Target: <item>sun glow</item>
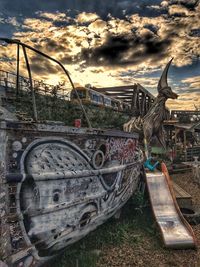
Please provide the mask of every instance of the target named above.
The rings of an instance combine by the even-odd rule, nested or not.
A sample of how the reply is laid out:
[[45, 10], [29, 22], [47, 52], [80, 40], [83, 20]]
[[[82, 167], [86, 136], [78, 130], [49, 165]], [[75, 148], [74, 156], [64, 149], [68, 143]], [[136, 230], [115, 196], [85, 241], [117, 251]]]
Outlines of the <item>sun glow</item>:
[[54, 85], [54, 86], [59, 84], [60, 82], [61, 84], [61, 80], [59, 75], [54, 75], [52, 74], [49, 76], [48, 77], [45, 81], [45, 83], [49, 84]]

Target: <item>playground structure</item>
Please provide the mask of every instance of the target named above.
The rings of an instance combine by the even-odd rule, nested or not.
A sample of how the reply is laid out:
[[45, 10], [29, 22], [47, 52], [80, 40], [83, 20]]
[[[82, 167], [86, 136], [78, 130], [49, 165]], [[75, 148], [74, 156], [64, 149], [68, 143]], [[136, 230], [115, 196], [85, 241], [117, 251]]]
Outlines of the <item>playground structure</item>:
[[[138, 133], [126, 133], [122, 131], [109, 129], [93, 128], [77, 92], [77, 97], [80, 102], [80, 107], [85, 117], [87, 128], [66, 126], [63, 121], [53, 120], [51, 113], [49, 122], [45, 116], [42, 118], [46, 101], [54, 107], [53, 112], [57, 112], [54, 100], [58, 101], [56, 92], [46, 91], [39, 93], [34, 86], [27, 50], [30, 50], [60, 65], [66, 75], [72, 90], [77, 91], [67, 71], [63, 65], [45, 54], [17, 40], [4, 39], [7, 43], [17, 45], [23, 52], [29, 74], [28, 83], [23, 90], [19, 87], [11, 87], [5, 84], [0, 87], [1, 94], [0, 119], [0, 224], [0, 248], [1, 258], [11, 267], [27, 266], [39, 266], [54, 257], [66, 247], [82, 238], [115, 214], [128, 200], [137, 189], [140, 179], [143, 161], [143, 156], [139, 146]], [[30, 120], [22, 120], [17, 116], [16, 111], [18, 105], [22, 105], [21, 110], [29, 109]], [[20, 77], [17, 71], [17, 84], [19, 85]], [[23, 96], [28, 102], [20, 103]]]
[[171, 150], [172, 154], [172, 161], [193, 161], [195, 156], [199, 156], [200, 154], [200, 111], [182, 111], [172, 110], [170, 120], [164, 121], [164, 126], [166, 133], [166, 138], [168, 146]]
[[155, 98], [151, 93], [138, 83], [135, 84], [122, 86], [108, 87], [101, 87], [97, 88], [95, 87], [92, 89], [107, 96], [115, 99], [119, 101], [122, 101], [127, 104], [130, 108], [130, 109], [132, 116], [134, 115], [141, 116], [145, 116], [153, 104], [155, 100]]
[[[0, 142], [2, 149], [0, 155], [0, 181], [2, 185], [0, 189], [1, 240], [1, 252], [5, 261], [11, 266], [39, 266], [59, 253], [62, 249], [83, 237], [116, 213], [136, 191], [141, 177], [145, 175], [143, 167], [144, 158], [139, 146], [139, 136], [136, 132], [129, 133], [113, 130], [93, 129], [78, 94], [77, 97], [88, 125], [87, 129], [66, 126], [59, 121], [40, 121], [41, 111], [37, 104], [37, 99], [42, 97], [41, 106], [49, 96], [48, 89], [42, 95], [35, 90], [31, 75], [31, 70], [25, 49], [31, 49], [35, 52], [50, 59], [50, 57], [16, 40], [4, 40], [22, 47], [25, 58], [29, 75], [27, 90], [19, 90], [19, 72], [17, 76], [16, 98], [24, 94], [29, 97], [32, 110], [32, 121], [23, 121], [15, 117], [15, 101], [9, 97], [8, 85], [4, 85], [1, 91], [1, 99], [5, 102], [9, 100], [8, 106], [1, 107], [0, 122]], [[145, 154], [147, 158], [146, 165], [152, 172], [147, 172], [146, 181], [154, 214], [161, 231], [165, 245], [170, 248], [195, 248], [196, 242], [192, 230], [183, 218], [177, 206], [171, 187], [167, 171], [163, 163], [161, 173], [155, 170], [158, 163], [152, 165], [150, 160], [149, 143], [145, 147]], [[141, 110], [146, 113], [143, 121], [145, 126], [143, 130], [145, 143], [150, 142], [151, 137], [157, 135], [163, 146], [163, 129], [162, 124], [169, 112], [165, 107], [165, 102], [168, 97], [176, 98], [177, 96], [166, 83], [167, 73], [171, 60], [167, 65], [162, 75], [158, 87], [160, 94], [148, 110]], [[62, 67], [70, 82], [72, 89], [76, 92], [73, 82], [64, 67], [59, 63]], [[143, 100], [142, 107], [146, 106]]]
[[164, 244], [168, 248], [176, 249], [195, 248], [197, 245], [195, 237], [192, 228], [183, 216], [181, 212], [177, 203], [175, 195], [173, 189], [172, 183], [166, 167], [164, 163], [162, 163], [162, 171], [150, 172], [146, 172], [146, 182], [148, 191], [151, 205], [154, 216], [160, 230]]
[[162, 74], [158, 84], [158, 94], [152, 106], [145, 116], [140, 118], [140, 119], [133, 117], [128, 123], [124, 124], [124, 130], [130, 132], [140, 129], [143, 135], [144, 151], [146, 160], [144, 166], [146, 169], [146, 182], [152, 209], [157, 223], [161, 232], [164, 243], [167, 248], [173, 248], [177, 249], [192, 248], [196, 248], [196, 240], [192, 229], [188, 222], [184, 218], [178, 206], [172, 186], [167, 168], [163, 162], [161, 165], [161, 172], [157, 171], [156, 168], [159, 164], [158, 160], [153, 163], [152, 160], [150, 147], [152, 138], [156, 136], [160, 144], [166, 152], [167, 145], [166, 147], [165, 132], [163, 126], [163, 122], [169, 119], [169, 113], [165, 106], [165, 103], [168, 98], [176, 99], [178, 95], [172, 91], [171, 87], [168, 86], [167, 79], [168, 70], [172, 60], [172, 58], [166, 66]]

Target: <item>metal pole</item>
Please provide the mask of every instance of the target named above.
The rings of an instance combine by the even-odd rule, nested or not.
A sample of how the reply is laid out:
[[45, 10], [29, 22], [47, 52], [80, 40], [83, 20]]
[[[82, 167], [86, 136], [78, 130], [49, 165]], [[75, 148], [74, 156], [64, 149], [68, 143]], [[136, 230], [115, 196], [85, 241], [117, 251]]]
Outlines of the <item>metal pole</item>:
[[133, 89], [133, 91], [131, 103], [131, 109], [132, 115], [133, 115], [136, 109], [136, 105], [137, 91], [137, 86], [138, 85], [134, 84]]
[[16, 94], [18, 97], [19, 91], [19, 58], [20, 50], [20, 46], [21, 45], [17, 44], [17, 71], [16, 76], [17, 74], [16, 79]]
[[82, 102], [76, 89], [70, 76], [68, 72], [65, 68], [60, 62], [44, 53], [26, 44], [20, 42], [19, 40], [15, 39], [4, 38], [0, 38], [0, 40], [2, 40], [6, 42], [11, 44], [13, 43], [17, 44], [18, 42], [21, 46], [22, 44], [23, 52], [25, 48], [29, 49], [51, 60], [57, 63], [62, 69], [67, 76], [69, 80], [71, 85], [75, 92], [77, 96], [77, 98], [81, 107], [87, 122], [89, 128], [92, 129], [92, 127], [90, 121], [84, 108], [82, 104]]
[[36, 122], [38, 118], [37, 113], [36, 103], [34, 90], [33, 85], [31, 71], [30, 66], [28, 61], [28, 57], [27, 55], [25, 46], [22, 44], [21, 43], [25, 59], [26, 65], [28, 71], [30, 86], [32, 97], [33, 109], [34, 115], [34, 119]]
[[185, 161], [187, 161], [187, 153], [186, 140], [187, 142], [186, 137], [186, 132], [187, 131], [183, 130], [184, 138], [184, 151]]

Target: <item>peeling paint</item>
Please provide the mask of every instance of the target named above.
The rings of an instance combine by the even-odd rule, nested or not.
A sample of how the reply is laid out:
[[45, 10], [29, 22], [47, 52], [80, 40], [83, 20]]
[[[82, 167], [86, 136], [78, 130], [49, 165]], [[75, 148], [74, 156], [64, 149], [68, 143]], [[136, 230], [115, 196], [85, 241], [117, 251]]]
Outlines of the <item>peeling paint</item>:
[[115, 214], [126, 202], [136, 189], [138, 184], [143, 158], [138, 146], [138, 136], [134, 134], [125, 134], [119, 131], [89, 130], [85, 128], [76, 129], [69, 127], [44, 124], [32, 124], [13, 121], [1, 124], [0, 133], [2, 148], [0, 155], [1, 162], [4, 166], [4, 175], [1, 174], [1, 181], [6, 179], [5, 190], [0, 192], [1, 199], [1, 218], [6, 218], [6, 238], [1, 237], [1, 251], [8, 263], [14, 266], [18, 266], [22, 263], [27, 265], [33, 260], [37, 266], [59, 252], [63, 248], [77, 241]]

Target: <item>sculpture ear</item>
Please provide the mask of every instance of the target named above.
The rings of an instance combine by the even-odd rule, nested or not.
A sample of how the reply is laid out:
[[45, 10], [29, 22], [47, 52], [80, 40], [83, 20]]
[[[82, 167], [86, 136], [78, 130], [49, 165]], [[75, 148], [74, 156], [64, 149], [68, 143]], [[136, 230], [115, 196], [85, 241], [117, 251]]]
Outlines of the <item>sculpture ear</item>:
[[164, 70], [163, 71], [163, 72], [158, 83], [158, 85], [157, 89], [159, 93], [163, 91], [161, 90], [165, 88], [168, 87], [167, 79], [168, 71], [170, 65], [173, 59], [173, 57], [167, 64]]

